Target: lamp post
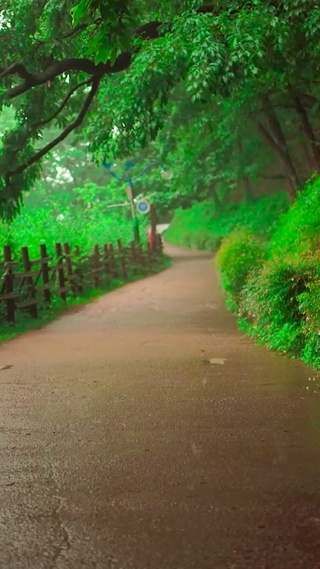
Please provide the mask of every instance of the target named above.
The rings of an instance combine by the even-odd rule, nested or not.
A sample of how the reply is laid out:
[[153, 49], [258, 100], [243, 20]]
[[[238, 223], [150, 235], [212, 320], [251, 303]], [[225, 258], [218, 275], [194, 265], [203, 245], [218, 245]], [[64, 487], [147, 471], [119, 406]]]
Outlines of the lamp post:
[[[125, 164], [124, 176], [119, 176], [112, 170], [113, 162], [107, 162], [103, 163], [103, 167], [108, 171], [109, 175], [121, 182], [127, 183], [127, 195], [129, 202], [131, 211], [131, 215], [133, 226], [134, 241], [138, 244], [140, 243], [140, 239], [139, 224], [136, 212], [136, 209], [134, 201], [134, 181], [139, 178], [150, 168], [155, 166], [159, 166], [158, 162], [152, 162], [143, 168], [139, 173], [132, 176], [131, 174], [131, 170], [134, 166], [134, 162], [128, 161]], [[168, 181], [172, 179], [173, 175], [172, 171], [168, 168], [160, 165], [160, 170], [160, 174], [163, 180]]]

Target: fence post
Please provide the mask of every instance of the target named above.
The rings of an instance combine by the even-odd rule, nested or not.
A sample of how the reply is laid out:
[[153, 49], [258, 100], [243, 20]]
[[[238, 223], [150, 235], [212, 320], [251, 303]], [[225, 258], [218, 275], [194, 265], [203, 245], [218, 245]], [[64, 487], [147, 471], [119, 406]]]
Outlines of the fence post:
[[83, 285], [83, 281], [80, 264], [79, 260], [77, 259], [80, 255], [80, 251], [79, 246], [75, 246], [73, 252], [75, 259], [75, 261], [73, 269], [73, 274], [75, 278], [76, 276], [75, 286], [78, 292], [82, 293], [84, 289]]
[[110, 243], [109, 246], [109, 254], [110, 264], [110, 268], [112, 275], [112, 277], [116, 278], [118, 275], [118, 273], [116, 265], [114, 252], [114, 248], [112, 243]]
[[96, 245], [94, 245], [92, 257], [91, 256], [92, 261], [93, 279], [93, 283], [95, 288], [99, 288], [100, 283], [100, 279], [99, 270], [101, 265], [100, 264], [100, 254], [99, 247], [96, 243]]
[[[27, 273], [31, 271], [31, 265], [29, 256], [28, 247], [21, 247], [21, 255], [24, 271]], [[25, 279], [28, 286], [29, 292], [31, 299], [36, 299], [35, 289], [32, 276], [26, 276]], [[38, 316], [38, 312], [36, 304], [32, 304], [28, 309], [31, 317], [36, 319]]]
[[105, 274], [107, 277], [107, 282], [109, 282], [109, 278], [111, 275], [111, 270], [109, 256], [109, 251], [108, 244], [104, 244], [103, 247], [103, 263]]
[[[9, 264], [7, 268], [5, 265], [4, 284], [4, 292], [9, 295], [13, 294], [14, 290], [12, 272], [10, 265]], [[14, 299], [10, 297], [6, 299], [6, 318], [7, 322], [11, 323], [15, 323], [15, 303]], [[11, 251], [11, 247], [7, 245], [3, 247], [3, 254], [4, 262], [8, 263], [12, 262]]]
[[49, 284], [50, 280], [49, 275], [49, 267], [47, 259], [47, 252], [46, 245], [41, 243], [40, 248], [41, 268], [42, 280], [43, 284], [46, 288], [44, 290], [44, 299], [49, 305], [51, 301], [51, 293], [49, 288], [47, 288]]
[[66, 301], [65, 281], [65, 278], [63, 264], [63, 256], [61, 243], [56, 243], [55, 246], [55, 250], [57, 265], [58, 266], [57, 271], [57, 278], [60, 297], [61, 298], [65, 301]]
[[68, 282], [71, 284], [72, 292], [75, 297], [76, 291], [76, 287], [74, 281], [74, 272], [73, 270], [71, 256], [70, 251], [70, 247], [68, 243], [63, 243], [63, 251], [65, 258], [66, 273]]
[[128, 276], [127, 272], [125, 256], [124, 257], [124, 252], [121, 241], [119, 238], [117, 241], [118, 252], [121, 266], [122, 273], [122, 277], [126, 280], [127, 280]]

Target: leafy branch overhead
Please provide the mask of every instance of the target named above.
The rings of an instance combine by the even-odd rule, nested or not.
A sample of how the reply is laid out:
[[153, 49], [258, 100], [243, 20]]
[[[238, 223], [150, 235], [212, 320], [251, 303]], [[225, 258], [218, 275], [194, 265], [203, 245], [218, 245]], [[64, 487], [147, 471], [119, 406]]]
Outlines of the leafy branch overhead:
[[[163, 33], [160, 20], [153, 20], [132, 30], [138, 15], [122, 3], [101, 2], [97, 8], [97, 2], [80, 1], [75, 7], [68, 2], [49, 3], [44, 0], [24, 7], [28, 12], [28, 17], [34, 19], [22, 25], [20, 20], [22, 9], [21, 2], [17, 13], [12, 6], [2, 11], [2, 21], [0, 33], [2, 45], [7, 38], [14, 47], [12, 53], [22, 56], [21, 60], [0, 68], [0, 78], [5, 88], [1, 94], [2, 105], [21, 96], [22, 102], [17, 107], [18, 126], [14, 131], [4, 134], [1, 160], [2, 188], [0, 204], [2, 214], [11, 217], [19, 206], [22, 190], [28, 187], [39, 174], [39, 160], [49, 152], [82, 123], [98, 91], [103, 76], [122, 72], [131, 65], [134, 54], [140, 51], [144, 41], [159, 38]], [[53, 121], [67, 123], [56, 138], [40, 149], [36, 148], [34, 142], [41, 138], [42, 128]], [[69, 104], [74, 94], [81, 92], [83, 100], [80, 110]], [[93, 57], [63, 57], [64, 54], [92, 52], [92, 45], [97, 46]], [[14, 24], [19, 20], [28, 36], [19, 36]], [[27, 45], [26, 54], [19, 53], [24, 41]], [[196, 11], [210, 11], [210, 7], [204, 6]], [[55, 22], [52, 34], [48, 29]], [[9, 59], [7, 54], [2, 54], [3, 60]], [[125, 45], [126, 51], [118, 52]], [[89, 12], [90, 18], [84, 17]], [[52, 112], [52, 105], [57, 108]], [[83, 79], [84, 74], [90, 77]]]
[[[152, 6], [145, 0], [10, 0], [0, 11], [0, 105], [13, 107], [15, 114], [15, 126], [3, 134], [0, 149], [0, 216], [11, 220], [22, 204], [22, 192], [29, 189], [41, 174], [41, 159], [78, 127], [85, 124], [87, 139], [97, 160], [107, 155], [127, 156], [138, 147], [145, 146], [162, 132], [170, 137], [170, 121], [182, 107], [191, 116], [195, 112], [194, 132], [205, 132], [202, 159], [210, 171], [212, 164], [206, 160], [208, 148], [222, 164], [236, 153], [248, 155], [248, 137], [254, 132], [276, 155], [292, 196], [303, 178], [287, 137], [295, 119], [306, 145], [311, 169], [320, 169], [320, 158], [317, 128], [312, 122], [320, 102], [318, 90], [320, 51], [320, 9], [316, 0], [218, 0], [209, 4], [196, 0], [154, 0]], [[47, 143], [43, 143], [43, 131], [52, 124], [60, 129], [58, 135]], [[243, 172], [244, 180], [252, 170], [248, 167]], [[291, 115], [283, 121], [283, 112]], [[188, 143], [192, 151], [192, 135]]]

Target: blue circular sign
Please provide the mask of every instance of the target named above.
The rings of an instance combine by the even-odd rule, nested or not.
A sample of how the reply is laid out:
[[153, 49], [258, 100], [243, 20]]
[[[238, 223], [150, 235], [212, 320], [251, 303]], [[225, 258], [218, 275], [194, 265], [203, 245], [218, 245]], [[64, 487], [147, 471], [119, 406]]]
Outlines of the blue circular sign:
[[150, 206], [149, 202], [145, 200], [142, 200], [138, 202], [136, 208], [137, 206], [137, 209], [140, 213], [145, 214], [149, 212], [150, 210]]

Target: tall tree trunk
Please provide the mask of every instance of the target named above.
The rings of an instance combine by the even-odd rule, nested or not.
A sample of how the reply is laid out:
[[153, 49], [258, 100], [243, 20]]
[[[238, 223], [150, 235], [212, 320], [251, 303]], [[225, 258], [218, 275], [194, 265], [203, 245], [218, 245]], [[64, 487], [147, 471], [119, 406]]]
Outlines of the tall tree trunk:
[[262, 98], [266, 119], [268, 125], [274, 142], [279, 149], [281, 157], [288, 179], [291, 192], [295, 195], [300, 183], [290, 152], [288, 148], [287, 142], [280, 123], [268, 96], [264, 95]]
[[306, 110], [302, 103], [299, 95], [295, 93], [291, 87], [290, 89], [291, 95], [295, 111], [296, 111], [301, 127], [301, 129], [307, 140], [310, 146], [312, 152], [313, 166], [318, 173], [320, 170], [320, 151], [319, 142], [316, 137], [315, 133], [311, 124]]
[[295, 199], [296, 192], [298, 187], [295, 182], [295, 178], [293, 177], [293, 173], [291, 173], [291, 164], [286, 154], [273, 138], [273, 137], [261, 122], [258, 122], [259, 131], [262, 137], [271, 147], [278, 155], [283, 165], [286, 178], [288, 185], [286, 189], [288, 193], [291, 200]]
[[265, 113], [266, 121], [270, 131], [270, 133], [260, 121], [258, 125], [260, 133], [264, 139], [278, 154], [283, 164], [288, 182], [288, 192], [291, 198], [294, 198], [299, 187], [300, 183], [290, 152], [287, 145], [286, 139], [279, 121], [268, 96], [262, 96], [263, 109]]

